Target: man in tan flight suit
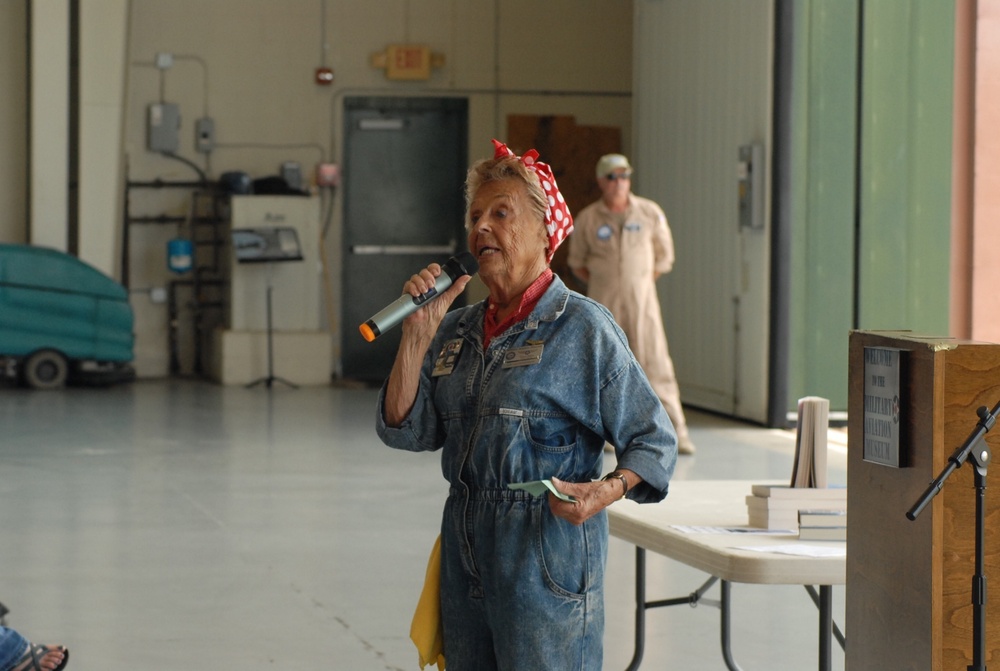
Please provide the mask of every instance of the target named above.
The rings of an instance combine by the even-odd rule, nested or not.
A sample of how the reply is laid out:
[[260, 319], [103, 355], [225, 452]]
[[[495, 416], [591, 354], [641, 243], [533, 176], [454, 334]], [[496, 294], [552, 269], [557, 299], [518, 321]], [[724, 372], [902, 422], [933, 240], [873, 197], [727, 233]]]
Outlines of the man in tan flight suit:
[[680, 399], [680, 394], [668, 348], [655, 282], [658, 277], [672, 269], [674, 254], [672, 238], [663, 210], [654, 202], [631, 193], [631, 167], [626, 156], [609, 153], [597, 162], [597, 181], [602, 191], [602, 199], [586, 207], [575, 216], [575, 230], [570, 236], [567, 264], [576, 276], [588, 285], [587, 294], [608, 308], [625, 333], [632, 350], [673, 423], [678, 437], [679, 454], [694, 454], [695, 448], [690, 438]]

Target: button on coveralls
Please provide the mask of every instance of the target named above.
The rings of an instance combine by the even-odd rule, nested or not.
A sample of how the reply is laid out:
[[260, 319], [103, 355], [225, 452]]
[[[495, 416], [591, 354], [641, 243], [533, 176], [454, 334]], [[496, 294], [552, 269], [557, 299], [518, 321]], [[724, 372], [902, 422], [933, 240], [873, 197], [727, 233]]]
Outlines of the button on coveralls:
[[608, 308], [627, 336], [629, 345], [665, 408], [681, 441], [687, 438], [688, 432], [672, 361], [669, 353], [654, 275], [670, 273], [675, 259], [672, 238], [664, 212], [655, 202], [629, 193], [629, 205], [624, 213], [616, 213], [609, 210], [602, 200], [585, 207], [574, 219], [574, 232], [570, 235], [567, 263], [571, 269], [586, 268], [589, 272], [588, 295]]
[[[552, 514], [546, 497], [508, 489], [509, 484], [553, 478], [574, 482], [592, 481], [601, 475], [605, 441], [616, 446], [618, 467], [632, 470], [645, 480], [628, 493], [637, 502], [657, 502], [665, 496], [676, 459], [676, 439], [665, 411], [628, 348], [610, 313], [597, 303], [570, 290], [556, 277], [529, 316], [492, 339], [486, 352], [482, 349], [485, 303], [446, 313], [422, 366], [417, 397], [408, 418], [396, 429], [384, 424], [384, 385], [377, 419], [378, 435], [388, 446], [413, 451], [442, 449], [442, 471], [450, 486], [441, 525], [441, 607], [445, 655], [448, 671], [597, 671], [602, 668], [604, 619], [603, 581], [608, 541], [607, 513], [603, 510], [578, 527]], [[443, 353], [449, 354], [449, 366], [438, 367]]]

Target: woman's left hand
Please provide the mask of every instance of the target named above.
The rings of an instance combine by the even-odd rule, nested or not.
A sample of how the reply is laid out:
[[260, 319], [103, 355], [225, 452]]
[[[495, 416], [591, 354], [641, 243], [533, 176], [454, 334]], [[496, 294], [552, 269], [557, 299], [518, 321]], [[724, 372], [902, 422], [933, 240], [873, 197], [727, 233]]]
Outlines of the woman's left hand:
[[607, 480], [582, 483], [571, 483], [552, 477], [551, 481], [558, 491], [571, 496], [577, 500], [573, 503], [564, 501], [549, 492], [548, 496], [550, 508], [555, 515], [578, 526], [620, 498], [622, 487], [618, 480]]

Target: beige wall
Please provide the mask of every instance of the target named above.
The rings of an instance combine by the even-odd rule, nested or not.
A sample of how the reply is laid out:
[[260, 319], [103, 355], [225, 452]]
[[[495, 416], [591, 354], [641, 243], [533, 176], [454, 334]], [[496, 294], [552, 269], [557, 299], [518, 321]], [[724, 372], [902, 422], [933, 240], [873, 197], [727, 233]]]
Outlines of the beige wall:
[[[101, 0], [96, 9], [85, 4], [83, 51], [94, 59], [82, 64], [85, 88], [94, 62], [106, 78], [92, 80], [81, 101], [81, 159], [92, 186], [80, 203], [80, 251], [119, 280], [122, 242], [121, 195], [113, 186], [126, 180], [115, 167], [121, 151], [131, 180], [195, 180], [198, 174], [189, 166], [146, 150], [146, 106], [162, 100], [179, 104], [182, 117], [180, 155], [214, 178], [228, 170], [243, 170], [255, 178], [277, 174], [282, 161], [298, 161], [309, 179], [318, 161], [341, 162], [341, 106], [348, 95], [456, 95], [470, 99], [469, 161], [488, 154], [490, 137], [503, 137], [507, 114], [570, 114], [580, 123], [620, 126], [627, 147], [631, 138], [631, 2], [616, 0], [380, 0], [130, 0]], [[68, 5], [59, 0], [4, 0], [0, 5], [0, 157], [0, 242], [28, 242], [27, 14], [29, 4], [61, 16]], [[129, 230], [129, 282], [137, 319], [137, 369], [143, 377], [167, 374], [167, 307], [151, 300], [151, 289], [164, 287], [172, 278], [166, 269], [165, 244], [177, 231], [168, 225], [132, 225]], [[394, 43], [422, 43], [445, 56], [445, 63], [427, 82], [392, 82], [370, 64], [371, 55]], [[336, 356], [338, 340], [340, 202], [335, 199], [328, 243], [330, 314], [326, 318]], [[184, 192], [132, 192], [132, 214], [185, 214], [190, 203]], [[194, 150], [194, 121], [207, 114], [215, 121], [217, 148], [208, 157]], [[35, 109], [47, 109], [43, 101], [64, 99], [66, 83], [41, 77], [34, 85]], [[37, 190], [36, 201], [54, 212], [65, 212], [65, 188]], [[44, 230], [55, 246], [63, 246], [65, 215]], [[317, 86], [313, 73], [320, 64], [334, 68], [334, 85]], [[111, 17], [105, 44], [89, 28], [105, 14]], [[65, 139], [59, 147], [46, 146], [38, 155], [65, 159]], [[154, 64], [158, 52], [173, 54], [173, 66], [161, 71]], [[115, 102], [114, 80], [123, 81], [124, 103]], [[39, 176], [64, 183], [65, 168]], [[113, 54], [123, 48], [128, 56], [115, 64]], [[65, 45], [52, 45], [51, 53], [68, 53]], [[36, 134], [36, 140], [49, 142], [56, 134]], [[65, 130], [60, 116], [49, 122]], [[36, 21], [43, 29], [56, 23]]]
[[29, 79], [36, 84], [30, 87], [28, 148], [29, 156], [29, 228], [28, 241], [32, 244], [67, 251], [70, 245], [68, 230], [69, 168], [69, 93], [70, 71], [69, 63], [70, 5], [64, 0], [27, 0], [30, 4]]
[[[301, 0], [131, 0], [125, 122], [125, 147], [131, 180], [196, 180], [192, 167], [146, 150], [146, 108], [161, 99], [180, 105], [182, 118], [180, 155], [213, 177], [230, 170], [243, 170], [255, 178], [277, 174], [283, 161], [298, 161], [309, 179], [320, 160], [341, 163], [342, 99], [354, 95], [455, 95], [469, 98], [469, 161], [488, 155], [490, 137], [504, 138], [507, 114], [569, 114], [580, 123], [620, 126], [627, 146], [631, 136], [631, 3], [618, 0], [374, 0], [325, 0]], [[152, 303], [149, 290], [169, 283], [163, 250], [175, 227], [139, 225], [130, 227], [131, 283], [139, 337], [137, 365], [141, 375], [161, 375], [167, 372], [165, 305]], [[370, 64], [371, 55], [394, 43], [423, 43], [446, 58], [427, 82], [393, 82]], [[330, 330], [335, 363], [339, 358], [340, 200], [335, 200], [327, 247], [330, 308], [324, 318]], [[189, 204], [185, 193], [134, 192], [131, 209], [138, 214], [184, 214]], [[218, 148], [207, 157], [194, 151], [194, 121], [205, 114], [214, 119]], [[314, 83], [314, 69], [324, 64], [334, 68], [335, 80], [331, 87]], [[174, 66], [162, 71], [154, 66], [157, 52], [173, 54]]]
[[[107, 274], [117, 277], [120, 266], [120, 242], [117, 222], [121, 222], [123, 185], [122, 134], [128, 6], [128, 0], [89, 0], [81, 4], [79, 68], [80, 72], [78, 200], [78, 256]], [[109, 225], [117, 234], [108, 236]]]
[[0, 242], [24, 243], [27, 239], [27, 204], [26, 195], [27, 181], [26, 88], [27, 48], [25, 31], [26, 21], [26, 5], [22, 2], [2, 1], [0, 5], [0, 90], [4, 91], [0, 98]]
[[[628, 127], [631, 106], [626, 97], [600, 97], [605, 92], [629, 92], [631, 84], [631, 4], [604, 0], [555, 0], [543, 3], [514, 0], [443, 0], [354, 2], [350, 0], [326, 0], [326, 52], [323, 48], [322, 2], [310, 0], [132, 0], [127, 148], [134, 177], [192, 178], [191, 169], [145, 151], [145, 105], [160, 99], [160, 72], [152, 64], [158, 51], [179, 57], [163, 77], [163, 99], [181, 104], [183, 118], [181, 154], [209, 167], [192, 149], [194, 119], [206, 112], [215, 119], [220, 148], [211, 156], [211, 172], [242, 169], [254, 176], [272, 174], [282, 160], [300, 160], [305, 168], [314, 165], [321, 155], [339, 161], [340, 109], [344, 95], [461, 95], [471, 97], [470, 158], [481, 156], [491, 136], [503, 134], [505, 113], [573, 113], [581, 123], [611, 123]], [[447, 63], [426, 82], [391, 82], [369, 63], [371, 55], [397, 42], [421, 43], [444, 55]], [[313, 80], [314, 69], [325, 61], [336, 72], [333, 87], [317, 86]], [[294, 149], [282, 145], [317, 145]], [[588, 95], [566, 96], [572, 90]]]

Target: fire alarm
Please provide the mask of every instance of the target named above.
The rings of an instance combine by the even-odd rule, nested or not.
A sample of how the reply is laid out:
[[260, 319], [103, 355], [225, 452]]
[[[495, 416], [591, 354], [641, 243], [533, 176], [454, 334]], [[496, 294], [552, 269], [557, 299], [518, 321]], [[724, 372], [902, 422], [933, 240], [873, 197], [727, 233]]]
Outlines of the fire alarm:
[[318, 67], [315, 72], [315, 80], [317, 84], [324, 85], [329, 85], [333, 83], [334, 76], [332, 68], [326, 67]]

